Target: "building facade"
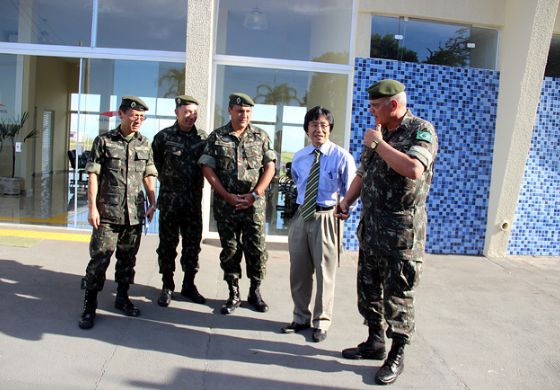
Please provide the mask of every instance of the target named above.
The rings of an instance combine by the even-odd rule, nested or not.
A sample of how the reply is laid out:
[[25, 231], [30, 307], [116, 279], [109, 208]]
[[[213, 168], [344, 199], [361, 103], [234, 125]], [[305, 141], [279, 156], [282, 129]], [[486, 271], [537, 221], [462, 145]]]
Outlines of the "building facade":
[[[268, 0], [164, 0], [144, 2], [125, 0], [88, 0], [78, 3], [59, 0], [9, 0], [0, 6], [0, 116], [9, 118], [24, 112], [30, 113], [25, 133], [31, 128], [40, 130], [38, 136], [24, 142], [20, 136], [15, 168], [17, 176], [25, 178], [25, 193], [18, 197], [0, 196], [0, 220], [88, 228], [80, 160], [96, 135], [117, 126], [116, 110], [122, 95], [140, 95], [151, 107], [141, 132], [149, 137], [173, 122], [173, 97], [186, 91], [202, 102], [197, 126], [209, 131], [227, 122], [227, 96], [234, 91], [244, 91], [256, 100], [253, 122], [270, 133], [278, 157], [277, 174], [267, 195], [267, 232], [270, 241], [286, 241], [290, 215], [289, 165], [294, 152], [306, 144], [302, 123], [307, 107], [323, 104], [335, 114], [333, 141], [346, 147], [359, 160], [362, 133], [371, 123], [367, 111], [367, 86], [379, 78], [392, 77], [406, 83], [411, 110], [435, 123], [442, 144], [428, 206], [430, 222], [427, 250], [434, 253], [505, 255], [560, 255], [559, 147], [560, 123], [559, 70], [554, 53], [560, 53], [558, 0], [428, 0], [420, 1], [342, 0], [278, 1]], [[205, 237], [217, 237], [211, 209], [210, 188], [205, 186]], [[345, 247], [356, 250], [357, 213], [345, 225]], [[0, 155], [0, 176], [8, 175], [12, 165], [6, 139]]]

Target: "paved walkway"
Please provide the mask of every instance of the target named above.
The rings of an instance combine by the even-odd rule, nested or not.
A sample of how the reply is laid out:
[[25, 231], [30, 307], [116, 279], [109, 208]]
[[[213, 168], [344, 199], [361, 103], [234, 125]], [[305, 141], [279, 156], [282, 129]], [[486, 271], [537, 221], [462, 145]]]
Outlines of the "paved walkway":
[[[374, 373], [381, 361], [347, 361], [340, 356], [340, 350], [363, 341], [367, 332], [357, 311], [355, 290], [356, 254], [347, 252], [338, 271], [334, 320], [326, 342], [312, 343], [310, 331], [292, 335], [281, 334], [280, 328], [291, 320], [292, 305], [289, 291], [287, 250], [271, 250], [267, 278], [263, 287], [263, 295], [272, 309], [263, 315], [243, 306], [230, 316], [221, 315], [218, 310], [228, 293], [218, 263], [219, 248], [208, 243], [203, 246], [197, 284], [208, 300], [207, 305], [197, 305], [182, 299], [174, 301], [167, 309], [157, 306], [160, 283], [155, 252], [158, 237], [149, 235], [143, 240], [137, 264], [136, 283], [131, 289], [131, 297], [142, 310], [142, 317], [127, 318], [113, 308], [115, 285], [112, 281], [114, 261], [107, 274], [111, 279], [99, 298], [98, 318], [93, 329], [85, 331], [77, 327], [83, 297], [79, 284], [88, 259], [87, 235], [65, 230], [0, 224], [0, 389], [345, 389], [365, 389], [374, 387]], [[479, 257], [429, 255], [417, 295], [417, 333], [412, 345], [406, 349], [406, 369], [391, 389], [508, 389], [560, 389], [560, 258], [522, 258], [490, 259]], [[242, 296], [246, 297], [249, 282], [244, 278], [241, 284]], [[176, 275], [176, 282], [180, 285], [181, 275]]]

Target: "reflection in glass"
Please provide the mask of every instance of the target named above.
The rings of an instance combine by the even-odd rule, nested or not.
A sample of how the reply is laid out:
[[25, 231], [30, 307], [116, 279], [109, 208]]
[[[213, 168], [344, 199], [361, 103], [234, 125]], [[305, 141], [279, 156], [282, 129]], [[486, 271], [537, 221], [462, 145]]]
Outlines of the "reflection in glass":
[[[243, 0], [221, 0], [219, 4], [216, 54], [220, 54], [310, 61], [343, 64], [348, 64], [352, 18], [352, 0], [286, 0], [282, 1], [270, 0], [258, 0], [258, 15], [255, 10], [255, 2]], [[267, 28], [264, 27], [263, 16], [267, 21]], [[255, 25], [260, 31], [255, 31]]]
[[[286, 198], [290, 196], [288, 182], [289, 166], [296, 151], [304, 147], [308, 141], [303, 128], [304, 117], [307, 109], [320, 104], [330, 109], [335, 117], [335, 124], [331, 138], [333, 142], [343, 145], [346, 101], [347, 75], [326, 73], [229, 66], [218, 66], [217, 73], [222, 82], [217, 83], [214, 128], [220, 127], [230, 121], [227, 109], [229, 94], [235, 91], [242, 91], [251, 96], [255, 101], [251, 123], [265, 130], [270, 135], [277, 158], [276, 175], [267, 192], [267, 234], [287, 235], [289, 223], [286, 212]], [[216, 231], [213, 216], [210, 218], [210, 231]]]
[[497, 30], [493, 29], [482, 28], [401, 17], [373, 16], [370, 52], [370, 57], [393, 59], [401, 61], [418, 62], [441, 65], [495, 69], [497, 52]]
[[92, 0], [69, 1], [65, 0], [36, 0], [32, 1], [24, 0], [5, 0], [0, 2], [0, 41], [7, 42], [35, 43], [42, 44], [78, 46], [90, 46], [92, 10]]
[[560, 34], [553, 34], [550, 45], [550, 47], [545, 70], [545, 76], [550, 77], [560, 77]]
[[187, 10], [187, 0], [165, 0], [149, 1], [127, 0], [99, 0], [97, 47], [125, 48], [149, 50], [159, 50], [184, 52], [186, 49], [185, 45]]

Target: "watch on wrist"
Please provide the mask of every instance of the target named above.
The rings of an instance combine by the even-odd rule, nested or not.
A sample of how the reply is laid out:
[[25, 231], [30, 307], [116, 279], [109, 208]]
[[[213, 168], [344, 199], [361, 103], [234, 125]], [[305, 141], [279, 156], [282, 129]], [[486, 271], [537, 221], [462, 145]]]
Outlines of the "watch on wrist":
[[255, 191], [254, 190], [251, 194], [256, 202], [258, 200], [262, 197]]
[[381, 141], [383, 139], [376, 139], [370, 144], [370, 148], [373, 150], [375, 150]]

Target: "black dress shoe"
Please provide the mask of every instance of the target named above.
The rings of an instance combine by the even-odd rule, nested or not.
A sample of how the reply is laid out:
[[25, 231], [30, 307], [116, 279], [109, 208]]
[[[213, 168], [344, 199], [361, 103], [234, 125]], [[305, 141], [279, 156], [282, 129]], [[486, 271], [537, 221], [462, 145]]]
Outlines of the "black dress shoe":
[[171, 303], [172, 297], [172, 290], [167, 288], [163, 288], [157, 302], [159, 306], [166, 307]]
[[206, 303], [206, 301], [205, 297], [200, 294], [197, 289], [195, 285], [191, 285], [190, 287], [183, 287], [180, 293], [183, 296], [190, 299], [193, 302], [198, 304], [202, 304]]
[[317, 329], [314, 329], [312, 336], [314, 342], [320, 342], [324, 341], [327, 337], [327, 331], [325, 330], [320, 329], [316, 328]]
[[357, 347], [344, 349], [342, 352], [342, 356], [347, 359], [364, 359], [381, 360], [385, 358], [386, 352], [384, 344], [378, 343], [373, 345], [366, 342], [361, 342]]
[[123, 311], [124, 314], [128, 316], [136, 317], [140, 315], [140, 311], [130, 300], [127, 296], [125, 297], [117, 295], [115, 302], [115, 308], [119, 310]]
[[296, 333], [302, 330], [310, 328], [310, 324], [301, 324], [294, 322], [293, 322], [286, 326], [281, 328], [282, 333], [286, 333], [287, 334], [292, 333]]

